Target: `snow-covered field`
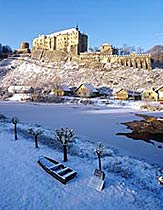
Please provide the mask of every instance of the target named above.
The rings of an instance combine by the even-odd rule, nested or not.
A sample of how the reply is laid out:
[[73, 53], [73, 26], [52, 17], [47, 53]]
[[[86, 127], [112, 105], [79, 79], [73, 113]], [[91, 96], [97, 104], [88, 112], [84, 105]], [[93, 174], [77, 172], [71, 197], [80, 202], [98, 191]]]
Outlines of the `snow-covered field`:
[[[54, 138], [54, 129], [46, 128], [41, 126], [44, 130], [44, 136], [40, 138], [39, 149], [34, 148], [33, 139], [25, 131], [31, 127], [37, 127], [35, 125], [19, 123], [18, 141], [13, 140], [12, 126], [9, 122], [0, 122], [0, 152], [1, 156], [0, 161], [0, 210], [75, 210], [92, 210], [96, 209], [101, 210], [105, 209], [112, 210], [159, 210], [163, 208], [162, 198], [163, 194], [163, 188], [158, 184], [157, 179], [160, 169], [155, 165], [151, 165], [143, 161], [125, 156], [121, 156], [114, 150], [106, 147], [103, 159], [103, 169], [106, 175], [105, 186], [104, 190], [100, 192], [89, 186], [89, 183], [95, 168], [97, 167], [97, 159], [93, 152], [94, 144], [87, 141], [84, 136], [79, 136], [74, 143], [69, 149], [68, 161], [66, 164], [77, 171], [78, 175], [66, 185], [63, 185], [48, 174], [38, 165], [37, 161], [40, 155], [45, 155], [62, 162], [62, 153]], [[27, 109], [22, 104], [19, 108], [24, 107], [24, 113]], [[29, 111], [26, 116], [30, 116]], [[44, 106], [44, 112], [47, 106]], [[13, 105], [13, 110], [14, 112], [14, 103]], [[21, 113], [15, 113], [19, 115]]]

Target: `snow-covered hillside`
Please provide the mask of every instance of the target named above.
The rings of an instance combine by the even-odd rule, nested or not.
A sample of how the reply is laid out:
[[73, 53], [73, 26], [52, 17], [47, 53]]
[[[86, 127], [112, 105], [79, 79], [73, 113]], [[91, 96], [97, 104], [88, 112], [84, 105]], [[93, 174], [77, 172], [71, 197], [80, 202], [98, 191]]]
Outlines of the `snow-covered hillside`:
[[19, 58], [10, 58], [0, 61], [0, 76], [1, 86], [6, 87], [12, 84], [23, 85], [40, 86], [48, 84], [52, 84], [56, 83], [65, 84], [71, 86], [77, 86], [83, 83], [90, 83], [96, 87], [108, 86], [113, 89], [126, 88], [130, 89], [134, 89], [151, 88], [151, 86], [157, 87], [162, 85], [163, 77], [163, 69], [154, 69], [150, 71], [148, 70], [128, 68], [126, 67], [121, 67], [106, 65], [102, 68], [86, 68], [84, 64], [70, 63], [59, 63], [47, 64], [32, 60], [31, 58], [25, 58], [21, 57]]
[[42, 138], [44, 141], [39, 142], [39, 149], [34, 148], [33, 140], [25, 131], [31, 127], [36, 127], [33, 125], [19, 123], [19, 130], [18, 134], [19, 138], [17, 141], [13, 140], [12, 127], [11, 123], [1, 121], [0, 126], [0, 151], [1, 155], [0, 162], [0, 196], [1, 200], [0, 205], [0, 210], [23, 210], [27, 209], [34, 210], [71, 210], [92, 210], [96, 209], [101, 210], [105, 209], [114, 210], [142, 210], [146, 209], [151, 210], [159, 210], [163, 208], [162, 200], [163, 192], [163, 188], [157, 182], [158, 168], [154, 165], [150, 165], [142, 161], [126, 157], [119, 156], [116, 152], [106, 147], [104, 158], [103, 156], [103, 166], [106, 176], [105, 187], [102, 192], [97, 191], [89, 185], [90, 180], [97, 165], [97, 159], [93, 152], [94, 144], [88, 142], [81, 138], [78, 138], [69, 150], [68, 161], [66, 164], [77, 171], [77, 177], [64, 186], [48, 174], [37, 164], [38, 157], [42, 155], [48, 156], [62, 162], [62, 153], [55, 143], [53, 130], [48, 129], [44, 129], [44, 135]]

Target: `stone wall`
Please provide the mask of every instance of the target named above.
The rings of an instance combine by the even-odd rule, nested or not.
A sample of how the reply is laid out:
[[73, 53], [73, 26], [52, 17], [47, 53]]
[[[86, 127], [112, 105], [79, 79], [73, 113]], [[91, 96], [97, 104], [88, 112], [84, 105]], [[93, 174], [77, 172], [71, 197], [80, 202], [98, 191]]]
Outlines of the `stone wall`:
[[46, 50], [32, 50], [31, 54], [31, 58], [35, 60], [39, 60], [43, 62], [49, 63], [52, 62], [56, 62], [67, 61], [68, 57], [66, 53], [63, 51], [56, 50], [52, 51]]
[[151, 55], [149, 54], [134, 54], [123, 56], [113, 55], [101, 54], [100, 52], [90, 53], [81, 53], [81, 54], [77, 56], [73, 56], [72, 54], [64, 52], [65, 51], [55, 50], [51, 51], [47, 50], [32, 50], [31, 56], [33, 59], [42, 61], [48, 63], [50, 62], [73, 61], [80, 63], [93, 63], [97, 64], [97, 63], [101, 64], [110, 63], [112, 66], [112, 64], [116, 64], [119, 66], [130, 67], [142, 69], [146, 69], [150, 70], [151, 68]]
[[113, 55], [98, 53], [100, 52], [97, 52], [93, 53], [81, 53], [80, 56], [81, 61], [90, 62], [97, 61], [101, 63], [119, 64], [119, 65], [127, 67], [128, 65], [128, 67], [148, 69], [150, 70], [151, 68], [151, 55], [149, 54], [132, 54], [124, 56]]

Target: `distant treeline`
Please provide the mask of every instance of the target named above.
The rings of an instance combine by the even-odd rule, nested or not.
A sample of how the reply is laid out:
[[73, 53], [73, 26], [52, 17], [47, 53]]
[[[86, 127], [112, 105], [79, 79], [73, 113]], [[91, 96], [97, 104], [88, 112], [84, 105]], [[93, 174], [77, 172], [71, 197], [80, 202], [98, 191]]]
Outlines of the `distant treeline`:
[[4, 45], [0, 44], [0, 57], [3, 58], [8, 57], [8, 55], [12, 53], [12, 50], [10, 46], [6, 45]]
[[163, 67], [163, 45], [155, 45], [155, 46], [151, 48], [148, 52], [149, 53], [151, 53], [152, 57], [152, 63], [157, 67]]

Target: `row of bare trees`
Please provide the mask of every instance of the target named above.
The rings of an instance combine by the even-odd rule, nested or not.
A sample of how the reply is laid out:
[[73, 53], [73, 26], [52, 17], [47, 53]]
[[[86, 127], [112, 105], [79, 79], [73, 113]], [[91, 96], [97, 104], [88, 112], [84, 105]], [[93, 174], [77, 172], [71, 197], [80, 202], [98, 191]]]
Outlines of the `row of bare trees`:
[[[73, 141], [75, 137], [75, 133], [74, 133], [73, 129], [67, 128], [62, 128], [60, 129], [56, 129], [56, 139], [62, 144], [63, 148], [63, 152], [64, 156], [63, 161], [67, 161], [68, 157], [67, 159], [67, 147], [69, 143]], [[30, 128], [29, 130], [28, 128], [28, 133], [33, 136], [35, 144], [35, 148], [39, 148], [38, 143], [38, 137], [42, 135], [43, 134], [43, 130], [42, 129], [38, 129]], [[17, 140], [18, 140], [17, 131], [17, 125], [19, 122], [19, 121], [18, 117], [13, 117], [11, 120], [11, 121], [14, 126], [14, 139]]]
[[[75, 138], [75, 133], [73, 129], [67, 128], [60, 128], [55, 130], [56, 135], [56, 139], [60, 142], [63, 148], [63, 160], [65, 163], [68, 159], [67, 156], [68, 150], [67, 152], [68, 144], [69, 144], [73, 142]], [[30, 128], [29, 130], [28, 128], [28, 133], [34, 137], [35, 147], [35, 148], [39, 148], [38, 143], [38, 137], [43, 134], [43, 130], [42, 129], [38, 129]], [[98, 158], [98, 163], [100, 172], [102, 170], [101, 159], [104, 151], [104, 147], [102, 143], [98, 143], [95, 149], [95, 152]], [[14, 126], [14, 139], [17, 140], [18, 140], [17, 131], [17, 125], [19, 122], [19, 121], [18, 117], [13, 117], [11, 120], [11, 121]]]

